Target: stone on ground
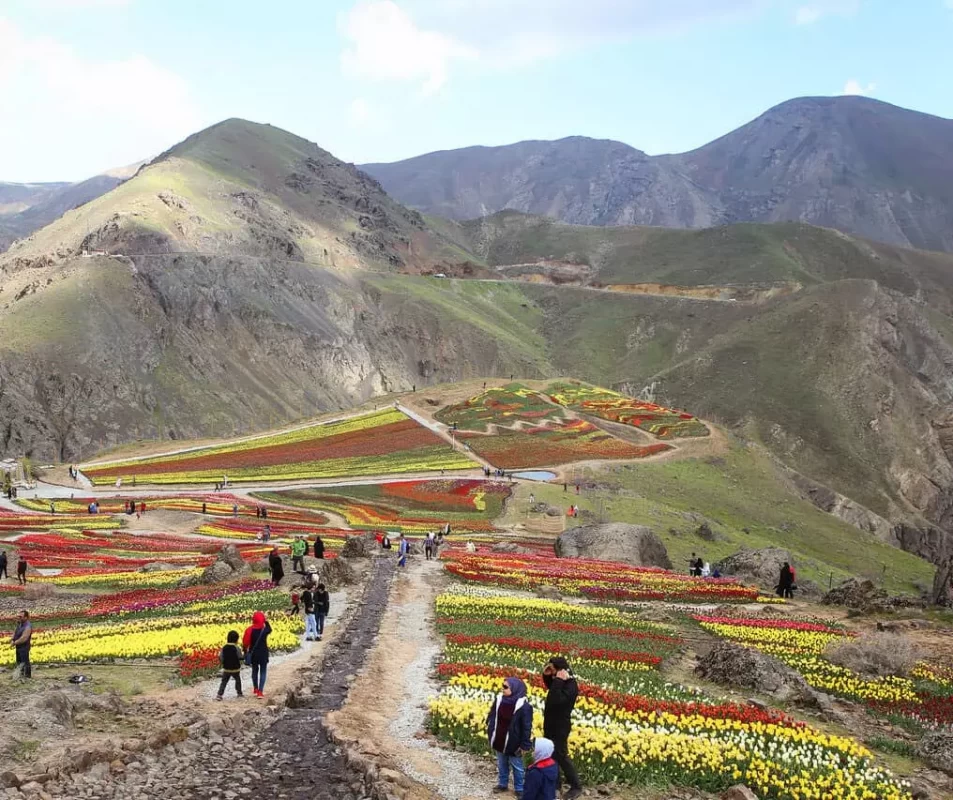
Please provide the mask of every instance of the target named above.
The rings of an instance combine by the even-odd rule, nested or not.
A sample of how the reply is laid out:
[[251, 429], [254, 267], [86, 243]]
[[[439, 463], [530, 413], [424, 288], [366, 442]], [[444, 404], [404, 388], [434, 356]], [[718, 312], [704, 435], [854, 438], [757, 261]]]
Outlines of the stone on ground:
[[917, 748], [917, 755], [930, 766], [949, 775], [953, 775], [953, 730], [941, 728], [924, 735]]
[[[365, 558], [373, 556], [380, 548], [373, 533], [367, 532], [348, 537], [339, 555], [344, 558]], [[396, 541], [394, 545], [396, 548]]]
[[622, 562], [636, 566], [652, 566], [671, 569], [672, 565], [664, 545], [657, 535], [648, 527], [621, 523], [611, 523], [584, 526], [568, 530], [557, 538], [554, 547], [557, 556], [563, 558], [586, 558]]
[[771, 590], [777, 585], [782, 564], [786, 562], [793, 565], [792, 554], [783, 548], [770, 547], [761, 549], [745, 549], [731, 555], [724, 559], [716, 565], [722, 576], [730, 576], [747, 583]]
[[815, 695], [802, 676], [775, 658], [751, 649], [728, 642], [718, 642], [700, 661], [694, 670], [697, 675], [715, 683], [728, 687], [751, 689], [774, 698], [780, 702], [800, 701]]

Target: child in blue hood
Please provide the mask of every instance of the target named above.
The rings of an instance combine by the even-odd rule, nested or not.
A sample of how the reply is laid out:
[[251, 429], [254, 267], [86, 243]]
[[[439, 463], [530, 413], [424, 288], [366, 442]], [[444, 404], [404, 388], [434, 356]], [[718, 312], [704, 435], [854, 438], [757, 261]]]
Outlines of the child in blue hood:
[[551, 740], [541, 737], [535, 739], [533, 762], [526, 772], [523, 792], [520, 800], [555, 800], [559, 774], [558, 765], [552, 757], [554, 750], [554, 744]]
[[510, 769], [512, 769], [514, 789], [518, 796], [523, 792], [524, 772], [522, 752], [532, 749], [532, 734], [533, 710], [527, 698], [527, 687], [521, 679], [510, 677], [503, 682], [502, 691], [494, 701], [487, 718], [487, 731], [490, 745], [497, 755], [498, 775], [498, 785], [491, 790], [495, 793], [503, 793], [507, 791]]

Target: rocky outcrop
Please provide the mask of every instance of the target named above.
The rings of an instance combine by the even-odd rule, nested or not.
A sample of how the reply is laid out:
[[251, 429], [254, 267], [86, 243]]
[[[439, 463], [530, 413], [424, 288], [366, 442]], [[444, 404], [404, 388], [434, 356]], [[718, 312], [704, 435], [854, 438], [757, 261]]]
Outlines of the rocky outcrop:
[[340, 557], [347, 559], [354, 558], [365, 558], [373, 556], [380, 551], [380, 547], [376, 540], [375, 534], [369, 532], [348, 537], [343, 546], [340, 552]]
[[826, 605], [835, 605], [844, 606], [862, 613], [872, 613], [889, 612], [899, 608], [922, 607], [927, 603], [923, 598], [914, 597], [909, 595], [900, 595], [892, 596], [867, 579], [850, 578], [832, 588], [823, 598], [822, 602]]
[[884, 541], [892, 541], [894, 537], [894, 526], [887, 520], [847, 497], [793, 470], [788, 470], [788, 475], [800, 494], [818, 508], [861, 530], [872, 533]]
[[717, 642], [713, 648], [701, 659], [695, 669], [696, 675], [720, 685], [736, 688], [749, 689], [772, 697], [781, 703], [796, 702], [816, 703], [814, 693], [802, 676], [777, 659], [752, 649], [728, 642]]
[[651, 566], [671, 569], [672, 565], [664, 545], [657, 535], [648, 527], [621, 523], [610, 523], [573, 528], [561, 534], [555, 541], [554, 549], [557, 556], [563, 558], [585, 558], [621, 562], [639, 566]]
[[777, 585], [782, 564], [786, 562], [793, 565], [793, 559], [790, 551], [779, 548], [772, 547], [760, 549], [748, 549], [737, 552], [719, 562], [716, 566], [723, 576], [731, 576], [749, 584], [753, 584], [765, 589], [772, 589]]
[[953, 558], [948, 558], [945, 562], [938, 567], [935, 574], [931, 595], [931, 599], [933, 604], [946, 607], [953, 606]]
[[917, 755], [932, 767], [953, 776], [953, 730], [946, 728], [940, 728], [925, 735], [918, 745], [917, 750]]

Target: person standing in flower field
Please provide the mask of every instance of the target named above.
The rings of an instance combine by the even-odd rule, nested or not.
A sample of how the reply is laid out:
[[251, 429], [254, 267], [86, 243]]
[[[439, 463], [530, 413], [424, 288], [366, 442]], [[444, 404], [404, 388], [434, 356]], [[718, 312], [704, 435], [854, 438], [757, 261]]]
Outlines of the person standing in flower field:
[[5, 550], [0, 550], [0, 579], [6, 578], [9, 579], [8, 568], [8, 558], [7, 554]]
[[543, 671], [543, 680], [548, 690], [544, 705], [543, 724], [544, 736], [554, 743], [554, 758], [569, 787], [569, 791], [563, 796], [563, 800], [573, 800], [582, 794], [582, 787], [577, 773], [569, 757], [568, 740], [572, 725], [571, 717], [578, 694], [578, 684], [565, 657], [558, 656], [550, 659]]
[[313, 543], [314, 551], [313, 549], [315, 559], [322, 560], [324, 559], [324, 555], [325, 547], [322, 538], [318, 535], [316, 535]]
[[23, 609], [19, 614], [18, 621], [10, 643], [15, 649], [15, 661], [20, 671], [21, 677], [28, 679], [32, 677], [30, 658], [32, 631], [29, 612]]
[[27, 584], [27, 575], [28, 563], [24, 555], [20, 554], [18, 558], [17, 569], [17, 578], [18, 584]]
[[274, 547], [270, 553], [268, 561], [271, 574], [271, 578], [274, 585], [277, 587], [284, 576], [282, 560], [277, 547]]
[[518, 797], [522, 795], [524, 786], [524, 766], [521, 753], [532, 748], [533, 709], [527, 699], [527, 687], [522, 680], [512, 677], [504, 680], [501, 693], [496, 698], [491, 706], [487, 719], [487, 732], [490, 745], [496, 754], [498, 770], [498, 782], [492, 791], [499, 794], [508, 791], [509, 773], [512, 768], [514, 790]]

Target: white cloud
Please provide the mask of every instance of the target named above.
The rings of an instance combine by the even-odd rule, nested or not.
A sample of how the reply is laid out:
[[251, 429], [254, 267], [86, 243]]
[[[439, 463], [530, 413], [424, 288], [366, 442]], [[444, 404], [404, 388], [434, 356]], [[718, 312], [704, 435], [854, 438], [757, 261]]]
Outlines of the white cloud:
[[811, 25], [825, 17], [834, 15], [846, 17], [856, 14], [860, 8], [860, 0], [815, 0], [809, 4], [799, 6], [795, 12], [794, 20], [797, 25]]
[[421, 81], [423, 94], [430, 94], [440, 89], [446, 82], [451, 65], [456, 61], [472, 59], [476, 54], [473, 49], [447, 35], [418, 27], [407, 13], [392, 0], [366, 0], [357, 4], [341, 21], [341, 32], [348, 43], [342, 54], [342, 66], [346, 74], [356, 77], [380, 80]]
[[[0, 129], [0, 178], [5, 180], [78, 179], [89, 175], [75, 172], [79, 169], [95, 170], [130, 163], [161, 150], [197, 129], [201, 117], [182, 78], [140, 55], [118, 60], [86, 59], [61, 42], [46, 36], [29, 36], [8, 20], [0, 18], [0, 108], [17, 110], [15, 115], [6, 117]], [[42, 164], [47, 174], [20, 175], [23, 163]]]
[[433, 93], [445, 85], [456, 68], [469, 67], [485, 71], [523, 66], [604, 42], [623, 41], [638, 36], [679, 30], [704, 21], [749, 14], [763, 8], [768, 0], [571, 0], [361, 0], [340, 18], [339, 29], [344, 42], [341, 64], [345, 75], [356, 78], [420, 83], [423, 93]]
[[355, 98], [351, 103], [349, 109], [349, 113], [351, 120], [354, 124], [362, 124], [366, 123], [372, 118], [372, 114], [370, 106], [364, 98]]
[[873, 93], [876, 88], [876, 83], [870, 82], [865, 86], [855, 79], [851, 78], [846, 82], [841, 94], [844, 95], [863, 96], [867, 96]]

